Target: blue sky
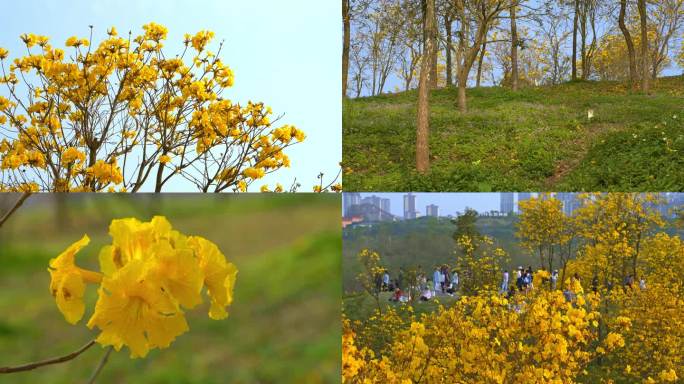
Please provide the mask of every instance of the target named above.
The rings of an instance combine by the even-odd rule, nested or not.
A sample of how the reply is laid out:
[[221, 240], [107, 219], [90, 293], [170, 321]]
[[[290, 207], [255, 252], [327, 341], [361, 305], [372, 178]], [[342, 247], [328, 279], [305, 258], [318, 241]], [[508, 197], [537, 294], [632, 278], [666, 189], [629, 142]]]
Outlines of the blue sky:
[[[426, 206], [432, 204], [439, 205], [441, 216], [454, 215], [458, 211], [464, 211], [467, 206], [481, 212], [492, 210], [498, 210], [500, 207], [500, 193], [413, 193], [416, 197], [416, 209], [424, 215]], [[390, 208], [392, 214], [403, 217], [403, 196], [407, 193], [361, 193], [362, 198], [373, 195], [391, 199]]]
[[[105, 37], [107, 28], [114, 25], [122, 35], [131, 29], [134, 35], [140, 34], [142, 25], [154, 21], [168, 27], [169, 31], [165, 49], [169, 52], [180, 52], [184, 34], [206, 29], [214, 31], [216, 45], [222, 39], [226, 41], [220, 58], [235, 72], [235, 85], [223, 95], [227, 98], [245, 105], [248, 100], [261, 101], [272, 107], [275, 115], [285, 114], [281, 122], [297, 126], [307, 134], [307, 140], [286, 150], [292, 161], [292, 168], [282, 170], [254, 183], [252, 189], [257, 190], [264, 182], [273, 185], [277, 180], [288, 187], [295, 178], [302, 183], [302, 191], [308, 192], [317, 181], [316, 176], [321, 171], [331, 178], [338, 172], [341, 155], [341, 28], [340, 24], [341, 5], [339, 1], [301, 0], [286, 1], [275, 0], [26, 0], [5, 2], [0, 18], [0, 47], [10, 49], [10, 60], [23, 48], [18, 36], [23, 33], [34, 33], [50, 36], [54, 45], [61, 45], [70, 36], [88, 37], [90, 23], [95, 26], [95, 41]], [[167, 191], [194, 191], [193, 187], [179, 178]]]

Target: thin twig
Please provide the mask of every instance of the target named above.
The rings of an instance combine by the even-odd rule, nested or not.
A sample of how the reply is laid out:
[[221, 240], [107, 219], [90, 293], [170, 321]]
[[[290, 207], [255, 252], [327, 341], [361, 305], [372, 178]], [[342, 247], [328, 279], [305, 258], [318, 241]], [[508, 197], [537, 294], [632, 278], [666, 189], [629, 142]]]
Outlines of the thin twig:
[[63, 356], [49, 359], [41, 361], [14, 367], [0, 367], [0, 374], [9, 373], [32, 370], [36, 368], [48, 365], [60, 363], [68, 361], [74, 359], [95, 344], [95, 340], [91, 340], [86, 344], [76, 351]]
[[93, 384], [106, 363], [108, 362], [109, 355], [110, 355], [114, 347], [110, 346], [109, 346], [106, 351], [102, 359], [101, 360], [93, 373], [87, 383], [89, 384]]
[[9, 218], [24, 202], [32, 193], [30, 192], [23, 192], [21, 196], [15, 203], [13, 207], [4, 215], [2, 217], [0, 220], [0, 228]]

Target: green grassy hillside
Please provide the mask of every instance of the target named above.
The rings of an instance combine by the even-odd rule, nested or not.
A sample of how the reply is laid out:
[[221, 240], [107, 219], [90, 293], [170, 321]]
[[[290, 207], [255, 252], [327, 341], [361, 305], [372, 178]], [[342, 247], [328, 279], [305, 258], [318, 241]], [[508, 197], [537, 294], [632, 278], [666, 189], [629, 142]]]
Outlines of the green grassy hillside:
[[[438, 191], [479, 191], [542, 190], [565, 191], [598, 190], [605, 191], [684, 190], [684, 76], [658, 79], [651, 95], [633, 94], [627, 91], [625, 84], [610, 82], [578, 82], [548, 87], [528, 88], [515, 92], [498, 87], [468, 89], [469, 111], [463, 115], [456, 107], [457, 92], [455, 88], [434, 90], [431, 94], [430, 133], [431, 173], [424, 176], [415, 174], [415, 131], [416, 91], [365, 98], [346, 100], [343, 109], [343, 156], [345, 189], [351, 191]], [[588, 119], [588, 110], [593, 110], [595, 117]]]
[[[348, 293], [360, 290], [356, 278], [361, 268], [356, 255], [366, 247], [376, 251], [381, 255], [382, 265], [390, 269], [390, 273], [394, 279], [400, 267], [413, 267], [420, 265], [426, 271], [431, 272], [435, 264], [454, 263], [454, 242], [452, 237], [455, 227], [449, 220], [426, 217], [415, 220], [392, 222], [384, 222], [369, 228], [360, 227], [343, 229], [343, 284], [344, 292]], [[489, 218], [478, 218], [477, 225], [482, 234], [492, 237], [497, 245], [509, 252], [510, 258], [510, 268], [520, 265], [527, 265], [535, 261], [532, 254], [518, 246], [515, 234], [515, 217]]]
[[[340, 266], [339, 196], [302, 194], [292, 195], [111, 195], [70, 195], [63, 205], [57, 204], [54, 195], [33, 195], [0, 230], [0, 366], [16, 365], [72, 352], [95, 336], [84, 324], [92, 312], [96, 294], [94, 287], [87, 290], [85, 319], [73, 327], [64, 320], [48, 290], [50, 279], [47, 269], [48, 260], [86, 233], [92, 238], [92, 243], [78, 254], [78, 263], [85, 267], [96, 267], [99, 248], [108, 242], [107, 228], [112, 218], [133, 216], [146, 220], [155, 214], [163, 214], [183, 233], [200, 235], [214, 241], [239, 270], [234, 299], [227, 320], [215, 321], [207, 317], [207, 303], [186, 313], [190, 331], [182, 335], [167, 349], [151, 351], [146, 359], [130, 359], [126, 348], [112, 355], [97, 383], [339, 383], [340, 371]], [[0, 375], [0, 383], [64, 383], [85, 382], [104, 352], [97, 344], [73, 361], [17, 374]]]
[[[435, 265], [444, 263], [453, 264], [455, 260], [453, 234], [455, 227], [447, 218], [424, 217], [414, 220], [378, 223], [370, 227], [348, 227], [343, 230], [343, 290], [346, 296], [355, 297], [361, 289], [356, 278], [361, 269], [357, 256], [362, 249], [367, 248], [378, 252], [381, 256], [381, 264], [389, 270], [392, 278], [396, 278], [400, 267], [408, 268], [420, 265], [430, 274]], [[538, 266], [538, 258], [534, 253], [521, 247], [516, 236], [516, 227], [517, 215], [506, 217], [479, 217], [476, 224], [481, 233], [494, 239], [495, 245], [508, 251], [509, 261], [505, 268], [514, 269], [518, 266]], [[684, 235], [684, 228], [677, 228], [671, 221], [662, 230], [670, 234]]]

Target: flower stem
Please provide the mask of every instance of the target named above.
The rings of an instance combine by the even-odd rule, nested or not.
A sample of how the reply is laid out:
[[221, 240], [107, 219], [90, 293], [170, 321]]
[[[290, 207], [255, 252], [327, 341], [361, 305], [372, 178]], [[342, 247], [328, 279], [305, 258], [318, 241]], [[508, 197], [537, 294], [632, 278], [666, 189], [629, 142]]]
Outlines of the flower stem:
[[108, 362], [109, 355], [110, 355], [114, 347], [110, 346], [109, 346], [106, 351], [92, 375], [87, 383], [89, 384], [93, 384], [106, 363]]
[[24, 192], [20, 197], [14, 204], [0, 219], [0, 226], [2, 226], [9, 218], [24, 202], [32, 193], [30, 192]]
[[86, 344], [79, 349], [73, 352], [66, 355], [37, 362], [30, 363], [19, 366], [11, 367], [0, 367], [0, 374], [10, 373], [24, 371], [32, 370], [36, 368], [48, 365], [56, 364], [68, 361], [74, 359], [95, 344], [95, 340], [91, 340]]

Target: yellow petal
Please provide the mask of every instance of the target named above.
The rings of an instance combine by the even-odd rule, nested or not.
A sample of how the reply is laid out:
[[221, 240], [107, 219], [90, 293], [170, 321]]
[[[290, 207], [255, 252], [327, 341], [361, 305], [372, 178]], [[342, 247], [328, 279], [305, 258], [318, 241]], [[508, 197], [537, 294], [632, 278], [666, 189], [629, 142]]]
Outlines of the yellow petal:
[[204, 276], [204, 283], [206, 284], [208, 293], [211, 299], [211, 304], [209, 314], [210, 318], [217, 320], [227, 317], [226, 307], [231, 304], [233, 295], [233, 288], [237, 273], [236, 267], [231, 263], [227, 262], [225, 257], [214, 243], [198, 236], [193, 236], [188, 239], [188, 244], [194, 248], [200, 260], [200, 267]]
[[59, 309], [64, 316], [67, 322], [71, 324], [76, 324], [83, 316], [85, 309], [85, 305], [83, 301], [83, 297], [85, 289], [85, 283], [79, 274], [75, 272], [70, 272], [62, 280], [55, 299]]

